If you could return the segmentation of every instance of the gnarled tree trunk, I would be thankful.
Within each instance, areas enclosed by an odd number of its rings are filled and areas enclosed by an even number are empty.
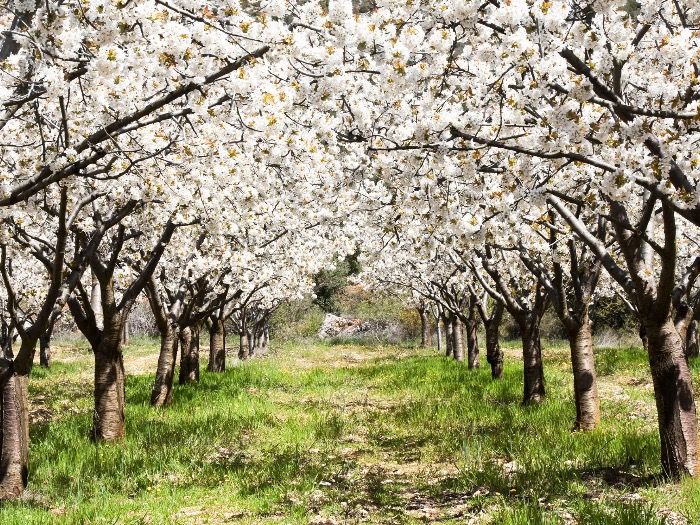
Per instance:
[[[700,472],[700,467],[698,455],[698,428],[691,376],[683,350],[683,341],[670,319],[658,324],[650,320],[644,323],[644,332],[648,350],[648,355],[655,393],[661,445],[661,461],[664,472],[672,478],[678,478],[684,475],[697,476]]]
[[[571,328],[568,335],[570,344],[572,367],[574,379],[574,391],[576,410],[576,416],[575,429],[587,431],[596,428],[600,421],[600,410],[596,376],[591,327],[588,316],[586,313],[580,326]]]
[[[210,342],[208,370],[212,372],[221,372],[225,371],[225,359],[226,355],[225,348],[225,329],[223,320],[216,318],[218,319],[213,320],[209,329]]]
[[[175,365],[177,356],[178,340],[178,328],[174,325],[169,325],[165,333],[161,333],[161,344],[154,385],[151,394],[151,405],[158,407],[167,405],[172,402],[172,391]]]
[[[540,403],[545,398],[545,388],[541,346],[540,333],[539,329],[540,319],[535,315],[529,314],[519,322],[523,347],[524,379],[523,405]]]
[[[95,361],[94,407],[92,436],[95,441],[113,441],[122,438],[125,434],[125,419],[124,415],[125,401],[125,374],[121,346],[121,326],[119,325],[116,330],[106,329],[98,347],[94,349]]]

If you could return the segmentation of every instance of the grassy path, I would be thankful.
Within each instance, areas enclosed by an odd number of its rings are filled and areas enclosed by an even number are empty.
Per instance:
[[[140,342],[127,348],[127,438],[123,443],[96,446],[87,440],[91,414],[91,357],[85,350],[62,348],[51,371],[37,370],[31,381],[32,433],[30,489],[25,500],[0,508],[0,524],[57,523],[184,523],[309,523],[319,525],[341,523],[484,523],[509,524],[566,523],[673,524],[700,522],[700,483],[688,480],[673,486],[659,480],[658,450],[652,394],[641,349],[599,350],[598,355],[604,419],[598,432],[570,433],[574,412],[566,348],[556,345],[546,350],[547,401],[539,407],[520,408],[521,382],[517,348],[509,348],[504,380],[492,382],[487,368],[474,371],[436,355],[436,351],[386,346],[286,344],[271,357],[253,360],[221,374],[203,373],[199,385],[176,388],[174,405],[162,411],[147,406],[156,351],[152,342]],[[694,362],[695,386],[700,385],[700,367]]]

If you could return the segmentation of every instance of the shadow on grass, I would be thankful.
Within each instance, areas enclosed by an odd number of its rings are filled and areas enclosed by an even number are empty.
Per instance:
[[[152,375],[127,378],[127,437],[122,443],[95,445],[87,441],[91,413],[67,415],[49,425],[32,426],[31,485],[51,500],[78,503],[99,498],[138,495],[160,485],[176,488],[201,487],[212,489],[228,482],[241,497],[254,497],[266,492],[273,503],[280,503],[288,490],[313,490],[319,483],[359,469],[357,463],[335,453],[342,445],[344,435],[355,431],[355,424],[367,428],[366,439],[362,444],[371,453],[403,463],[416,461],[457,463],[460,473],[447,479],[433,480],[420,491],[438,500],[449,494],[473,494],[479,487],[511,499],[546,497],[577,498],[598,482],[617,487],[653,486],[659,455],[656,432],[634,422],[605,421],[599,430],[589,433],[571,433],[574,411],[566,373],[547,369],[548,399],[540,406],[520,407],[522,370],[517,363],[507,363],[502,381],[491,381],[488,366],[471,372],[465,365],[439,357],[416,356],[394,361],[391,356],[377,357],[349,368],[285,370],[271,360],[247,363],[217,375],[203,370],[200,384],[175,387],[173,406],[154,411],[149,405]],[[383,477],[379,470],[362,477],[364,499],[378,507],[399,506],[401,487]],[[359,388],[386,401],[384,409],[355,403],[349,411],[348,406],[331,404],[339,390],[355,393]],[[607,367],[630,366],[640,358],[609,354]],[[336,481],[334,490],[344,491],[347,500],[358,487]]]

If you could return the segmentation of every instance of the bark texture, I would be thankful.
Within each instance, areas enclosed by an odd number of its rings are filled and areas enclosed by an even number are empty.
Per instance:
[[[670,319],[658,325],[652,322],[645,323],[645,333],[658,413],[659,430],[661,445],[661,462],[664,473],[673,478],[678,478],[684,475],[697,476],[700,472],[700,466],[698,462],[698,432],[696,412],[692,389],[692,383],[689,368],[683,351],[684,343]]]
[[[51,364],[51,334],[47,332],[41,335],[39,340],[40,352],[40,366],[43,368],[50,368]]]
[[[125,420],[124,416],[125,400],[125,376],[121,346],[121,327],[113,333],[104,336],[98,347],[94,349],[95,357],[95,377],[94,388],[95,406],[94,410],[92,436],[95,441],[112,441],[120,439],[125,435]]]
[[[523,405],[540,403],[545,398],[545,387],[539,326],[539,318],[534,319],[529,319],[520,325],[523,348],[524,374]]]
[[[454,359],[460,362],[464,361],[465,354],[464,343],[464,326],[462,322],[459,318],[455,316],[452,322],[453,340],[453,355]]]
[[[474,305],[475,298],[470,306],[469,315],[465,324],[466,331],[467,351],[468,368],[472,369],[480,367],[479,366],[478,326],[479,324],[475,303]]]
[[[0,378],[2,389],[0,393],[0,415],[1,419],[0,448],[0,500],[19,498],[27,486],[28,468],[29,424],[28,417],[28,376],[13,374],[8,377]]]
[[[225,360],[226,356],[225,347],[225,332],[223,319],[214,319],[211,324],[209,330],[210,341],[208,370],[212,372],[225,372]]]
[[[685,353],[688,358],[697,357],[700,355],[700,346],[698,343],[698,334],[697,321],[692,320],[688,327],[686,339],[686,348]]]
[[[241,331],[240,337],[239,352],[238,356],[240,360],[244,360],[248,358],[250,349],[248,333],[245,329]]]
[[[180,342],[180,365],[178,381],[181,385],[193,383],[199,381],[199,356],[198,329],[190,327],[185,327],[180,332],[179,338]]]
[[[445,353],[446,357],[451,357],[454,353],[453,326],[452,319],[448,316],[443,318],[445,338]]]
[[[483,319],[485,329],[486,345],[487,361],[491,368],[492,379],[500,379],[503,374],[503,352],[500,346],[499,330],[504,310],[502,303],[495,303],[493,311],[489,317]]]
[[[165,332],[161,334],[161,344],[154,385],[151,394],[151,405],[157,407],[166,406],[172,402],[172,391],[178,344],[178,331],[176,326],[170,325]]]
[[[427,308],[418,308],[421,324],[421,347],[426,348],[432,346],[432,335],[429,316]]]
[[[591,328],[590,322],[586,316],[585,321],[577,328],[570,331],[569,338],[573,374],[574,378],[574,390],[576,409],[576,420],[574,428],[578,430],[587,431],[595,429],[600,421],[600,411]]]

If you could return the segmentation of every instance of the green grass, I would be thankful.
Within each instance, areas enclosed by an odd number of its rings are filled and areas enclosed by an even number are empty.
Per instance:
[[[566,346],[559,344],[546,350],[547,400],[541,406],[521,407],[521,372],[516,350],[509,350],[504,379],[494,382],[487,367],[472,371],[429,350],[380,345],[293,343],[283,345],[273,357],[253,360],[219,375],[203,371],[200,384],[176,388],[174,405],[158,411],[148,405],[155,342],[135,341],[126,351],[127,368],[137,367],[127,382],[127,438],[121,443],[95,445],[88,440],[91,414],[91,357],[82,349],[60,353],[52,370],[35,370],[30,385],[33,415],[29,497],[0,507],[0,524],[63,523],[334,523],[462,523],[473,517],[492,524],[663,524],[666,511],[674,511],[692,523],[700,521],[700,483],[689,479],[673,486],[660,479],[658,438],[654,420],[631,415],[654,407],[645,380],[648,376],[644,354],[637,348],[597,351],[603,401],[603,423],[594,433],[571,433],[574,411]],[[700,384],[700,368],[693,362],[696,384]]]

